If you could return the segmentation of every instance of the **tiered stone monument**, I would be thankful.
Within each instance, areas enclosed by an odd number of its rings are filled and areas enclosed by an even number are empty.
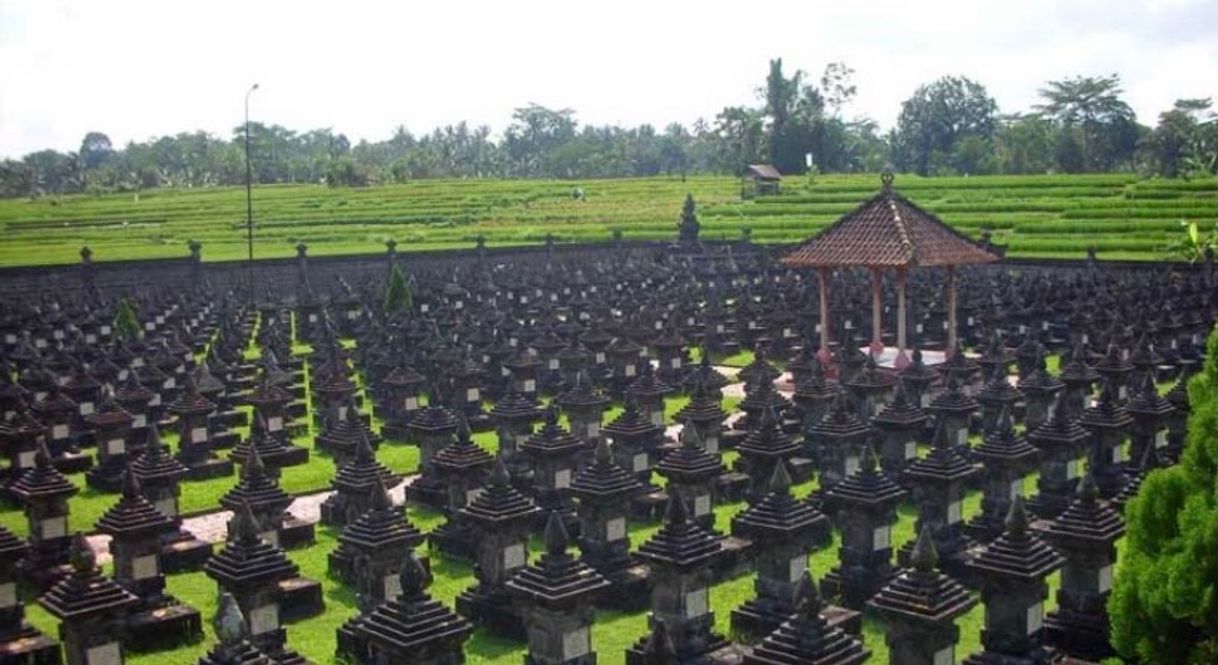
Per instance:
[[[833,519],[842,533],[838,565],[823,578],[821,587],[825,596],[853,609],[860,607],[893,577],[891,530],[897,518],[896,507],[906,495],[905,491],[878,468],[878,462],[872,448],[866,447],[860,468],[824,494],[825,507],[832,510]]]
[[[671,642],[677,663],[710,663],[729,662],[715,656],[730,650],[727,640],[713,631],[714,616],[709,607],[710,564],[719,554],[721,547],[719,539],[689,520],[685,503],[675,494],[670,496],[664,524],[656,534],[639,548],[636,555],[651,566],[653,586],[648,624],[664,623],[664,630]],[[648,654],[648,636],[626,651],[626,665],[654,662]]]
[[[30,548],[21,564],[22,576],[37,588],[46,589],[70,572],[69,559],[72,538],[68,531],[69,498],[78,493],[79,489],[54,467],[45,440],[39,440],[34,467],[26,471],[11,487],[12,494],[21,502],[28,526]]]
[[[1120,493],[1126,481],[1125,469],[1126,465],[1124,445],[1127,434],[1133,429],[1134,421],[1123,405],[1118,403],[1116,379],[1107,379],[1094,406],[1083,411],[1077,423],[1092,434],[1088,459],[1088,470],[1093,476],[1103,498],[1111,498]]]
[[[187,477],[192,480],[202,480],[231,475],[233,471],[233,461],[219,457],[215,454],[209,417],[216,407],[199,393],[192,379],[188,377],[185,388],[175,401],[168,406],[168,411],[178,418],[179,450],[176,458],[187,467]]]
[[[1048,373],[1043,353],[1036,359],[1034,369],[1026,376],[1021,378],[1018,385],[1020,391],[1025,397],[1025,409],[1024,424],[1028,431],[1034,430],[1046,422],[1052,416],[1051,409],[1059,394],[1065,389],[1065,385],[1062,381]]]
[[[174,523],[175,528],[162,534],[161,564],[166,574],[200,569],[212,554],[212,544],[202,541],[181,527],[182,521],[179,512],[180,481],[187,473],[186,467],[168,453],[168,449],[159,437],[159,428],[153,423],[148,426],[148,437],[144,453],[131,463],[130,467],[140,486],[144,495],[157,509]]]
[[[281,549],[261,539],[258,524],[247,506],[237,510],[229,524],[230,539],[222,550],[211,557],[204,566],[204,572],[216,582],[220,591],[232,594],[247,620],[251,643],[278,663],[286,665],[305,665],[307,661],[286,647],[286,631],[282,626],[283,584],[297,578],[299,568],[289,560]]]
[[[475,545],[475,584],[457,596],[456,606],[459,613],[496,634],[519,639],[526,636],[522,617],[514,611],[505,585],[508,580],[527,564],[528,553],[527,536],[540,510],[530,500],[511,486],[508,470],[501,457],[496,460],[486,490],[458,512],[461,519],[482,535]]]
[[[249,629],[246,619],[234,597],[228,593],[221,593],[217,606],[217,611],[212,623],[218,644],[198,661],[198,665],[274,665],[274,661],[251,643]]]
[[[720,407],[720,400],[707,386],[706,382],[699,378],[694,381],[690,390],[690,401],[674,415],[676,421],[693,427],[697,432],[702,442],[703,449],[710,454],[717,454],[721,448],[720,441],[723,431],[723,423],[729,415]]]
[[[60,635],[66,665],[120,665],[124,662],[123,631],[127,613],[138,603],[138,599],[119,584],[102,574],[94,555],[83,535],[78,533],[71,541],[71,558],[72,573],[55,584],[38,602],[60,622]]]
[[[713,510],[716,479],[724,472],[721,455],[704,451],[697,429],[686,423],[681,433],[681,446],[665,454],[654,470],[667,480],[665,492],[679,495],[687,506],[692,506],[692,520],[707,531],[713,531],[715,516]]]
[[[897,478],[917,456],[917,440],[929,419],[928,415],[914,402],[909,397],[907,390],[902,383],[896,387],[893,400],[884,406],[870,421],[880,436],[879,451],[881,465],[885,472]]]
[[[1129,431],[1130,440],[1129,457],[1127,467],[1139,464],[1148,448],[1155,448],[1157,452],[1168,447],[1168,427],[1175,408],[1165,397],[1160,396],[1152,374],[1146,371],[1141,381],[1136,384],[1125,407],[1126,411],[1133,420],[1133,424]]]
[[[803,473],[795,474],[805,480],[811,472],[809,460],[799,457],[800,446],[793,438],[782,430],[782,423],[775,408],[767,408],[761,417],[758,429],[750,433],[738,447],[741,463],[749,478],[749,487],[745,495],[750,504],[759,501],[768,493],[768,483],[778,463],[787,464],[789,469],[797,468]]]
[[[569,541],[560,513],[551,511],[544,532],[545,552],[537,563],[520,570],[505,585],[514,600],[516,611],[523,619],[527,634],[528,653],[525,659],[527,663],[561,665],[594,665],[597,659],[591,643],[591,627],[594,621],[593,603],[596,596],[610,585],[595,569],[567,553]]]
[[[832,626],[823,613],[824,603],[809,572],[805,571],[800,580],[795,600],[796,612],[758,645],[744,653],[743,665],[766,665],[804,663],[814,663],[818,665],[857,665],[866,661],[871,654],[858,639],[850,636],[841,628]]]
[[[930,454],[911,463],[904,472],[904,477],[912,491],[918,514],[915,527],[919,532],[928,527],[935,542],[936,552],[940,553],[940,567],[957,579],[966,580],[968,553],[973,541],[964,533],[963,514],[963,501],[967,482],[978,474],[978,469],[965,460],[947,438],[946,423],[939,421]],[[898,554],[898,562],[903,567],[908,566],[914,542],[909,542]]]
[[[448,520],[427,534],[432,545],[451,557],[468,560],[472,559],[476,541],[481,536],[470,525],[461,519],[460,510],[470,503],[483,489],[488,472],[494,463],[494,458],[474,442],[466,421],[461,418],[454,442],[437,452],[433,458],[433,467],[435,474],[447,487],[447,502],[445,509]]]
[[[420,448],[419,477],[406,487],[406,496],[408,500],[441,510],[448,502],[447,488],[436,474],[432,462],[436,453],[450,443],[458,427],[458,420],[455,413],[441,403],[439,390],[433,385],[430,390],[428,403],[408,424],[406,430],[410,440]]]
[[[604,412],[610,404],[609,398],[595,388],[587,371],[581,369],[576,375],[571,387],[556,398],[555,402],[568,418],[572,434],[582,439],[589,450],[594,449],[600,438]]]
[[[520,446],[520,452],[529,460],[532,471],[532,488],[534,499],[540,510],[547,514],[557,512],[561,516],[568,531],[578,533],[579,526],[569,486],[577,468],[577,459],[585,447],[583,442],[561,428],[558,422],[558,409],[552,405],[546,410],[544,424],[538,432],[524,441]]]
[[[973,451],[974,458],[980,461],[984,467],[981,511],[970,519],[965,526],[966,533],[978,541],[988,542],[1000,535],[1004,528],[1005,517],[1009,512],[1010,504],[1014,497],[1024,495],[1025,476],[1034,468],[1038,454],[1037,449],[1029,444],[1023,435],[1016,433],[1010,414],[1004,410],[999,415],[995,427]]]
[[[631,499],[643,488],[634,476],[616,464],[608,439],[600,439],[592,462],[572,480],[571,491],[578,501],[577,512],[580,522],[580,534],[577,540],[582,560],[594,568],[608,580],[611,586],[600,594],[598,604],[605,607],[622,610],[638,609],[647,603],[649,570],[631,554],[627,523]]]
[[[816,462],[820,473],[819,479],[820,493],[828,492],[845,478],[855,473],[859,466],[860,457],[872,430],[861,420],[850,406],[848,398],[843,392],[839,392],[825,417],[806,431],[805,449]]]
[[[113,398],[112,393],[107,392],[98,403],[96,409],[83,419],[92,430],[97,449],[97,463],[86,472],[86,483],[93,489],[110,492],[120,489],[123,483],[123,475],[129,462],[128,447],[128,435],[135,418],[123,409]]]
[[[411,553],[406,559],[399,577],[400,594],[373,609],[351,619],[337,630],[337,657],[362,665],[387,665],[391,663],[416,663],[420,665],[459,665],[464,662],[463,645],[473,632],[474,625],[429,596],[425,591],[431,582],[431,575],[421,561]]]
[[[979,409],[979,403],[963,389],[958,373],[949,371],[946,390],[933,399],[926,408],[945,429],[945,433],[949,443],[967,457],[971,454],[968,441],[971,417]]]
[[[1011,506],[1004,533],[981,550],[971,563],[981,581],[981,599],[985,606],[985,626],[982,632],[983,651],[971,655],[964,660],[965,665],[1007,665],[1013,663],[1029,664],[1058,662],[1061,657],[1042,644],[1043,604],[1048,595],[1046,576],[1062,567],[1064,560],[1057,552],[1030,531],[1028,517],[1022,497],[1016,497]]]
[[[352,523],[347,525],[338,536],[338,545],[328,556],[328,569],[330,574],[361,591],[360,600],[362,606],[367,598],[374,605],[395,598],[397,578],[405,564],[406,555],[424,542],[425,536],[407,520],[403,506],[394,506],[383,483],[378,479],[371,490],[370,508]]]
[[[1057,549],[1065,558],[1060,587],[1057,593],[1058,608],[1044,618],[1044,641],[1075,658],[1096,662],[1117,655],[1109,641],[1110,628],[1106,603],[1111,592],[1116,554],[1115,542],[1125,534],[1124,522],[1114,510],[1099,499],[1099,491],[1089,471],[1080,481],[1078,497],[1063,513],[1040,529],[1041,536]]]
[[[354,457],[346,464],[340,468],[331,483],[333,493],[323,501],[320,508],[321,522],[326,525],[341,526],[352,522],[368,510],[372,490],[379,481],[388,487],[395,487],[401,480],[401,476],[389,470],[378,462],[366,437],[362,437],[357,445]]]
[[[220,498],[220,505],[229,510],[236,510],[243,505],[248,506],[258,523],[262,538],[272,544],[288,550],[306,546],[315,542],[314,523],[299,519],[287,511],[294,499],[280,488],[276,479],[267,473],[260,454],[257,448],[251,448],[248,452],[239,482]]]
[[[877,613],[886,625],[885,633],[892,665],[936,665],[955,662],[955,647],[961,634],[954,622],[978,603],[961,584],[936,569],[937,557],[930,527],[921,530],[910,557],[910,567],[904,570],[867,603],[868,608]]]
[[[161,565],[161,537],[175,528],[172,520],[160,512],[144,496],[134,473],[129,470],[125,476],[121,499],[98,520],[96,527],[98,531],[111,536],[109,550],[113,557],[115,581],[137,598],[138,602],[129,609],[124,628],[124,641],[127,646],[140,651],[169,648],[191,641],[203,633],[199,610],[179,602],[165,591],[165,579]]]
[[[751,506],[732,520],[732,534],[760,544],[756,554],[757,579],[754,584],[756,596],[733,610],[731,616],[732,633],[747,642],[756,641],[772,632],[795,611],[795,594],[806,573],[808,556],[814,546],[826,544],[829,537],[829,519],[807,503],[796,501],[790,491],[791,480],[784,464],[777,464],[769,482],[769,493],[760,501]]]
[[[1067,405],[1067,398],[1064,394],[1059,397],[1049,421],[1027,434],[1028,443],[1040,450],[1040,461],[1037,485],[1038,493],[1028,501],[1032,509],[1041,519],[1052,519],[1062,512],[1068,505],[1075,490],[1091,435],[1077,423],[1077,416]]]

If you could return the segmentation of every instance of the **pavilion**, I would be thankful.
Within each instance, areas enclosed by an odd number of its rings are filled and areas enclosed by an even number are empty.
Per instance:
[[[987,247],[968,238],[893,190],[893,174],[887,170],[881,177],[883,187],[880,192],[786,254],[781,260],[784,265],[795,268],[816,268],[820,281],[820,330],[822,359],[827,360],[831,333],[828,302],[830,273],[837,268],[867,268],[872,274],[872,351],[877,354],[883,350],[881,305],[883,272],[889,270],[895,273],[898,308],[896,367],[900,368],[908,363],[906,335],[906,273],[913,268],[946,268],[948,323],[946,352],[950,354],[957,344],[955,266],[996,262],[1001,258]]]

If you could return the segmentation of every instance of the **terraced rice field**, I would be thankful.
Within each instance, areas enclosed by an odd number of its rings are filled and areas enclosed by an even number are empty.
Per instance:
[[[747,226],[756,242],[781,243],[803,240],[876,192],[880,178],[873,174],[787,178],[782,196],[741,201],[739,180],[727,177],[657,178],[580,181],[498,180],[428,180],[399,185],[352,189],[307,185],[260,186],[254,190],[257,257],[291,257],[297,242],[306,241],[312,255],[380,252],[391,237],[406,251],[470,246],[477,235],[484,235],[491,246],[539,243],[549,234],[569,243],[607,241],[619,229],[627,240],[672,239],[683,196],[689,192],[697,199],[704,239],[734,239]],[[1207,230],[1218,217],[1218,185],[1215,181],[1143,180],[1132,174],[926,178],[900,174],[896,189],[974,238],[988,227],[1013,256],[1081,257],[1092,246],[1106,259],[1163,259],[1165,247],[1181,233],[1180,220],[1196,221]],[[184,256],[188,240],[202,241],[206,261],[245,258],[245,197],[243,188],[216,188],[0,201],[0,266],[74,263],[83,244],[93,248],[96,261]],[[585,194],[582,200],[572,196],[577,187]]]

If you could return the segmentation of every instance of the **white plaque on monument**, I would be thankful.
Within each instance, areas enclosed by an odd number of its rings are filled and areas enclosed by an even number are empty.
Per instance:
[[[624,517],[619,517],[606,521],[606,540],[611,542],[622,539],[626,533],[626,521]]]
[[[1113,568],[1112,563],[1103,567],[1098,571],[1097,590],[1100,593],[1105,593],[1111,590],[1113,577]]]
[[[177,513],[177,500],[173,497],[168,497],[154,501],[154,505],[159,512],[169,517],[175,517]]]
[[[694,618],[702,616],[706,614],[708,609],[707,590],[705,588],[694,591],[691,591],[685,594],[684,600],[685,618]]]
[[[152,578],[159,574],[158,556],[155,554],[136,557],[132,560],[132,577],[136,580],[140,580]]]
[[[402,591],[400,575],[395,573],[387,574],[383,579],[383,593],[386,600],[396,599]]]
[[[648,457],[646,453],[638,453],[633,456],[632,463],[632,470],[635,472],[640,472],[646,470],[648,467]]]
[[[507,547],[503,551],[504,570],[510,571],[524,566],[526,562],[525,550],[524,545],[520,543],[516,543]]]
[[[588,627],[579,628],[563,634],[562,641],[563,658],[568,661],[585,655],[590,652],[590,640]]]
[[[87,649],[85,653],[85,661],[86,665],[121,665],[123,661],[121,654],[120,646],[118,642],[110,642],[105,644]]]
[[[856,456],[848,456],[845,461],[845,474],[849,476],[855,473],[859,468],[859,458]]]
[[[956,500],[949,503],[947,509],[947,522],[949,525],[957,523],[961,520],[961,500]]]
[[[711,513],[711,497],[707,494],[702,494],[694,497],[694,516],[697,517]]]
[[[556,489],[565,489],[570,487],[571,481],[571,469],[560,469],[555,473],[554,484]]]
[[[273,631],[278,629],[280,625],[279,618],[279,609],[277,603],[271,603],[254,609],[249,614],[250,635],[258,635],[267,632]]]
[[[7,609],[15,606],[17,602],[16,589],[15,583],[11,583],[0,584],[0,609]]]
[[[795,582],[799,580],[804,574],[807,569],[807,556],[802,554],[792,558],[789,563],[789,574],[788,581]]]
[[[106,453],[112,455],[117,455],[125,452],[125,440],[121,438],[113,439],[106,442]]]
[[[891,527],[888,525],[884,525],[876,528],[873,533],[873,551],[884,549],[890,546],[890,537]]]
[[[59,538],[66,535],[66,517],[62,516],[47,518],[41,521],[39,525],[40,532],[43,539]]]
[[[190,433],[190,438],[192,443],[206,441],[208,437],[207,427],[198,427],[192,429]]]
[[[1043,623],[1043,602],[1038,601],[1027,608],[1026,615],[1026,620],[1027,634],[1031,635],[1040,630]]]

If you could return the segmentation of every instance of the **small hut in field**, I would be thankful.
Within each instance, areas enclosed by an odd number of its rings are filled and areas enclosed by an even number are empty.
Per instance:
[[[766,195],[775,195],[779,194],[782,176],[774,166],[767,164],[752,164],[746,166],[742,175],[742,192],[751,197]]]

